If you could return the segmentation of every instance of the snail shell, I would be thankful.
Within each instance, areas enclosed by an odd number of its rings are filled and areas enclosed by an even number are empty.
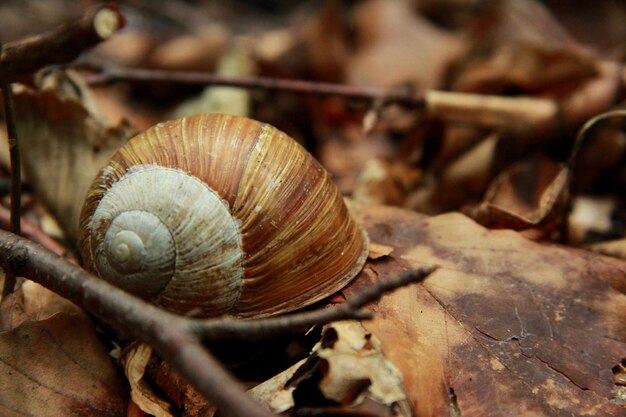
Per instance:
[[[350,216],[339,192],[326,171],[302,146],[272,126],[242,117],[223,115],[200,115],[162,123],[131,139],[98,174],[92,185],[82,210],[79,228],[79,247],[85,267],[114,284],[169,310],[182,314],[204,317],[225,314],[242,317],[269,315],[294,310],[324,298],[346,285],[362,268],[368,252],[367,235]]]

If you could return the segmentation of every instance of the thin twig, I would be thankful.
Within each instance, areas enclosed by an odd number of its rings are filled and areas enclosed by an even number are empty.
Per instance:
[[[361,291],[343,303],[323,309],[277,317],[247,320],[239,320],[228,318],[220,320],[202,320],[196,319],[191,322],[195,333],[201,336],[206,340],[242,340],[251,341],[270,338],[284,333],[302,330],[317,324],[324,324],[341,320],[367,320],[372,318],[372,313],[360,310],[366,305],[380,298],[386,293],[409,284],[422,281],[438,268],[433,266],[414,270],[410,270],[393,279],[378,281],[376,285]]]
[[[162,82],[197,85],[212,85],[238,87],[250,89],[261,89],[269,91],[286,91],[303,94],[324,95],[332,95],[345,97],[357,100],[368,100],[381,99],[387,103],[397,103],[414,106],[424,106],[424,95],[403,89],[391,90],[383,88],[354,86],[350,85],[290,79],[260,77],[256,76],[240,77],[227,77],[212,73],[131,68],[108,66],[102,66],[86,63],[85,68],[98,71],[85,77],[90,85],[102,84],[120,81],[147,82]]]
[[[0,86],[2,91],[4,114],[8,140],[8,144],[10,159],[10,192],[11,196],[10,203],[10,213],[9,220],[11,232],[17,235],[21,234],[20,222],[21,216],[21,168],[20,155],[17,136],[11,84],[5,83]],[[2,300],[15,289],[16,277],[14,272],[10,268],[6,271],[2,294]],[[3,44],[0,48],[0,51],[4,50]]]
[[[246,395],[244,388],[230,375],[202,345],[198,337],[194,335],[187,319],[157,308],[99,279],[77,266],[30,241],[0,229],[0,264],[14,270],[18,275],[27,277],[81,306],[103,320],[129,335],[147,343],[192,385],[225,415],[267,417],[271,415]]]
[[[616,109],[610,111],[604,112],[591,118],[579,129],[570,153],[567,164],[567,165],[573,173],[575,162],[579,152],[590,129],[600,121],[611,118],[626,118],[626,109]]]
[[[7,44],[0,57],[0,84],[8,83],[16,81],[20,78],[48,65],[69,63],[86,50],[109,38],[118,30],[123,27],[125,22],[116,5],[112,4],[103,4],[89,10],[81,17],[50,31],[12,44]]]

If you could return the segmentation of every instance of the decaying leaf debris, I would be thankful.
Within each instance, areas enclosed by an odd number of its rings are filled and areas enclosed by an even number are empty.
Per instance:
[[[273,412],[280,413],[293,409],[299,409],[308,407],[331,408],[341,406],[358,411],[375,412],[379,415],[400,416],[412,416],[402,383],[402,378],[397,368],[386,360],[380,349],[378,340],[367,333],[359,323],[349,322],[337,322],[324,327],[320,342],[315,345],[309,358],[296,364],[282,373],[252,389],[251,393],[254,397],[267,404]],[[317,397],[317,401],[310,400]]]
[[[162,7],[130,1],[119,9],[129,18],[127,28],[83,58],[73,69],[47,69],[31,77],[27,73],[12,87],[26,183],[23,213],[29,223],[44,224],[44,204],[59,223],[58,241],[38,240],[59,254],[72,253],[78,216],[87,186],[112,153],[135,133],[176,114],[200,112],[237,113],[271,123],[296,138],[320,160],[348,198],[349,208],[371,237],[369,260],[360,275],[330,302],[339,303],[369,287],[414,268],[439,266],[424,282],[408,286],[371,304],[374,320],[335,323],[257,343],[210,346],[266,410],[286,415],[473,416],[622,416],[626,400],[626,147],[623,116],[614,114],[586,127],[578,143],[575,134],[588,119],[623,107],[626,75],[623,69],[626,6],[611,0],[567,7],[552,1],[516,0],[493,2],[366,0],[355,2],[268,2],[263,6],[246,1],[218,2],[168,0]],[[133,343],[64,300],[27,280],[0,305],[0,407],[1,415],[208,416],[217,410],[146,344]],[[26,31],[55,25],[74,12],[72,1],[55,0],[46,5],[2,5],[0,13],[3,40],[20,39]],[[189,70],[215,74],[222,87],[189,81]],[[126,350],[117,364],[106,352],[119,344]],[[6,181],[8,155],[0,154],[5,169],[0,180]]]

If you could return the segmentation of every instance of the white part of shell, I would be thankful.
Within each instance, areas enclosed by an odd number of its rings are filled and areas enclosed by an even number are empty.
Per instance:
[[[97,269],[106,275],[107,280],[117,283],[130,292],[144,296],[152,296],[162,290],[174,274],[176,253],[174,239],[166,225],[156,216],[145,210],[131,210],[122,212],[114,216],[107,229],[102,245],[96,250],[95,259]]]
[[[157,298],[167,300],[190,300],[189,309],[193,308],[194,300],[202,298],[207,307],[225,311],[238,300],[243,282],[243,253],[240,232],[230,213],[227,205],[215,192],[199,179],[183,171],[152,165],[142,165],[134,167],[112,185],[100,202],[92,218],[92,242],[102,242],[94,249],[93,258],[99,275],[121,287],[144,298]],[[104,239],[98,239],[98,233],[104,233]],[[183,307],[174,309],[184,312]]]

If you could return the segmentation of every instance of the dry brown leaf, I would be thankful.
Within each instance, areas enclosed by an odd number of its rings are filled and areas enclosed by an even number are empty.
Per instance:
[[[521,42],[504,44],[500,47],[487,59],[464,68],[464,72],[455,82],[453,87],[455,91],[470,92],[477,92],[485,94],[505,94],[509,91],[522,91],[530,93],[543,92],[560,87],[566,84],[570,87],[599,74],[592,56],[577,50],[571,50],[560,48],[548,48],[544,45]]]
[[[297,18],[293,24],[287,29],[272,29],[260,34],[254,34],[254,54],[264,73],[275,77],[316,79],[333,82],[341,82],[344,78],[345,61],[348,57],[348,45],[349,29],[347,25],[347,8],[340,2],[328,2],[310,19]]]
[[[335,182],[343,193],[351,193],[354,189],[358,180],[358,176],[364,165],[373,159],[388,158],[393,156],[393,149],[390,143],[384,139],[381,135],[374,134],[363,136],[359,126],[346,127],[341,137],[334,136],[327,139],[321,147],[318,158],[323,165],[331,174]]]
[[[602,52],[602,58],[620,60],[623,56],[626,37],[626,26],[622,24],[626,19],[626,9],[623,2],[612,0],[597,0],[593,2],[578,2],[575,7],[564,2],[551,0],[546,2],[554,14],[572,35],[586,45],[591,45],[596,50]]]
[[[148,57],[151,51],[159,46],[159,40],[142,31],[129,27],[124,30],[97,46],[94,50],[94,55],[99,56],[102,61],[123,66],[145,66]]]
[[[383,352],[403,372],[405,387],[417,416],[556,416],[589,415],[622,416],[624,403],[619,396],[613,372],[626,356],[626,263],[585,251],[532,242],[509,230],[488,231],[461,214],[450,214],[429,218],[398,209],[353,205],[351,210],[366,228],[373,242],[395,247],[393,255],[368,266],[373,273],[361,275],[344,293],[348,296],[364,286],[371,285],[371,277],[377,276],[383,279],[405,269],[437,264],[441,268],[420,285],[409,286],[383,298],[373,309],[376,313],[374,321],[364,323],[365,328],[380,339]]]
[[[228,87],[208,86],[204,90],[200,95],[191,99],[185,101],[176,107],[172,112],[171,118],[180,118],[193,115],[207,113],[219,113],[243,116],[248,116],[250,111],[250,92],[244,89]],[[245,77],[253,74],[254,65],[251,59],[249,45],[245,42],[240,42],[235,44],[223,54],[219,60],[215,73],[227,77]]]
[[[219,58],[227,47],[230,40],[231,36],[227,27],[220,23],[213,23],[198,29],[192,34],[186,34],[161,42],[156,43],[156,47],[147,58],[149,67],[178,70],[195,71],[212,71]]]
[[[103,417],[124,416],[126,412],[126,401],[125,386],[119,378],[114,365],[95,332],[93,323],[74,305],[35,283],[27,282],[2,303],[0,319],[3,325],[0,334],[0,410],[1,416],[86,416]]]
[[[434,199],[448,207],[458,207],[469,201],[473,201],[483,194],[493,174],[493,167],[496,160],[496,149],[503,136],[494,132],[485,136],[475,143],[468,143],[465,152],[461,153],[456,159],[450,161],[442,170],[436,186]],[[462,129],[448,129],[443,139],[448,146],[453,145],[446,142],[453,142],[464,137]]]
[[[508,228],[516,230],[522,230],[537,227],[541,224],[540,230],[544,233],[548,233],[558,226],[563,219],[567,206],[569,194],[569,170],[565,167],[540,156],[520,162],[505,170],[493,180],[482,203],[468,211],[469,215],[484,226],[491,228]]]
[[[55,216],[64,230],[68,239],[73,242],[76,234],[79,214],[88,188],[99,169],[103,166],[117,148],[127,141],[131,134],[130,126],[123,124],[117,127],[107,127],[97,110],[94,102],[90,100],[88,91],[78,76],[67,73],[56,73],[49,77],[43,79],[41,88],[38,92],[19,85],[14,96],[17,132],[20,139],[20,146],[23,150],[22,159],[26,173],[38,196]]]
[[[126,347],[120,358],[120,362],[130,386],[132,405],[148,415],[159,417],[211,417],[215,412],[215,408],[200,394],[164,361],[160,362],[157,372],[146,375],[151,359],[158,359],[153,354],[153,349],[143,342],[135,341]]]
[[[606,183],[603,176],[617,182],[620,178],[619,169],[626,166],[623,162],[626,157],[626,133],[623,129],[623,118],[606,119],[586,131],[584,142],[577,156],[575,165],[576,189],[593,194],[598,184]]]
[[[319,387],[325,398],[335,401],[340,404],[346,405],[350,404],[357,405],[367,398],[378,403],[395,407],[398,415],[411,416],[410,408],[406,400],[406,395],[403,391],[402,384],[402,378],[399,372],[381,353],[379,341],[366,332],[360,323],[354,322],[336,322],[325,326],[322,336],[322,340],[314,348],[320,358],[326,361],[325,371],[321,381]]]
[[[82,310],[74,304],[53,292],[48,290],[35,282],[26,280],[20,285],[19,289],[12,294],[0,304],[0,332],[10,331],[18,327],[26,321],[40,321],[45,320],[58,313],[65,313],[71,315],[76,315],[83,314]]]
[[[601,196],[579,195],[572,199],[572,207],[568,216],[568,243],[572,245],[579,245],[600,240],[609,240],[619,236],[614,236],[614,230],[619,228],[613,218],[613,214],[618,210],[618,198]],[[596,238],[591,240],[592,236]]]

